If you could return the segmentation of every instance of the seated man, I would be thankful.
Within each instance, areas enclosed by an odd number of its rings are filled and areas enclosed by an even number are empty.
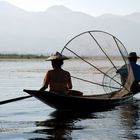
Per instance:
[[[45,90],[49,85],[49,90],[53,92],[59,93],[63,93],[69,91],[67,90],[72,89],[72,85],[70,73],[69,72],[64,70],[61,68],[63,64],[63,60],[68,59],[67,57],[63,56],[59,53],[57,52],[54,56],[50,56],[47,60],[47,61],[51,61],[52,63],[52,65],[53,69],[48,71],[46,74],[45,78],[44,79],[44,83],[40,90]]]

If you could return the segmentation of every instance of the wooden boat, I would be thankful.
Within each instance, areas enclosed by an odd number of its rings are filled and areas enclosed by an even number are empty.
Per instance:
[[[130,101],[132,101],[133,97],[132,95],[126,96],[119,98],[111,98],[111,95],[113,94],[108,95],[108,94],[97,95],[83,96],[77,96],[71,95],[59,94],[47,91],[29,90],[25,90],[23,91],[29,94],[46,104],[53,108],[57,109],[58,110],[68,110],[85,111],[98,111],[110,109],[118,105],[126,103]]]
[[[64,55],[75,59],[80,65],[77,63],[71,67],[76,67],[77,73],[73,73],[73,71],[70,71],[73,80],[80,80],[76,83],[80,85],[77,87],[87,87],[86,84],[93,84],[89,87],[88,85],[88,91],[95,91],[96,87],[93,86],[98,86],[102,87],[104,92],[100,94],[93,93],[93,95],[87,93],[81,96],[60,94],[50,92],[46,91],[28,90],[24,90],[24,91],[43,102],[48,105],[56,109],[61,110],[85,110],[85,111],[89,110],[98,111],[108,109],[118,105],[132,101],[133,97],[133,93],[130,92],[131,86],[134,80],[133,73],[131,67],[127,58],[128,54],[126,49],[122,43],[114,36],[110,34],[103,31],[99,31],[93,30],[95,31],[90,31],[84,32],[72,38],[64,47],[60,53]],[[127,66],[128,75],[126,81],[122,84],[120,75],[116,71],[123,65]],[[88,74],[87,78],[83,73],[86,71]],[[84,86],[83,82],[87,82]],[[102,64],[100,60],[103,60]],[[85,65],[87,66],[85,70]]]

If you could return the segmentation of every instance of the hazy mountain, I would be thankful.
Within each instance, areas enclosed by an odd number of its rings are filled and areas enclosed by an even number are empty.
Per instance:
[[[129,51],[133,50],[134,51],[139,51],[140,39],[139,40],[140,32],[140,13],[133,13],[130,15],[122,16],[107,14],[97,17],[93,17],[89,15],[80,12],[76,12],[69,9],[63,6],[54,6],[49,8],[44,12],[28,12],[14,6],[6,2],[0,2],[0,49],[1,53],[5,52],[12,53],[35,53],[46,54],[61,50],[63,47],[71,38],[80,33],[89,30],[103,30],[108,32],[114,35],[121,40],[128,50]]]

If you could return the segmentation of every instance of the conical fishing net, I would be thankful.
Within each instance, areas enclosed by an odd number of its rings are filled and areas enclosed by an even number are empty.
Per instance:
[[[87,31],[76,36],[69,41],[64,47],[61,52],[62,54],[71,58],[69,61],[70,61],[73,68],[68,70],[71,74],[73,83],[73,85],[79,85],[76,87],[74,87],[78,90],[84,90],[83,92],[87,94],[94,94],[107,93],[118,91],[123,91],[123,93],[121,92],[119,93],[123,94],[118,96],[122,96],[130,91],[130,87],[133,81],[133,75],[129,66],[129,63],[127,58],[128,54],[123,44],[114,36],[108,33],[101,31]],[[126,66],[127,72],[128,73],[127,78],[123,84],[121,74],[116,72],[123,66]],[[73,62],[74,59],[74,64]],[[74,84],[77,83],[79,84]]]

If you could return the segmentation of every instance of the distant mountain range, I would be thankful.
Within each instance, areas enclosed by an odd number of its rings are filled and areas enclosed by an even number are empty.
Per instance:
[[[48,54],[57,51],[61,50],[63,47],[71,38],[80,33],[89,30],[102,30],[110,33],[114,35],[123,42],[126,47],[128,51],[137,51],[140,55],[140,48],[139,50],[140,42],[140,13],[133,13],[130,15],[121,16],[117,15],[105,14],[101,16],[95,17],[79,12],[73,11],[63,6],[54,6],[49,8],[44,12],[28,12],[14,6],[6,2],[0,2],[0,53],[13,53],[44,54]]]

